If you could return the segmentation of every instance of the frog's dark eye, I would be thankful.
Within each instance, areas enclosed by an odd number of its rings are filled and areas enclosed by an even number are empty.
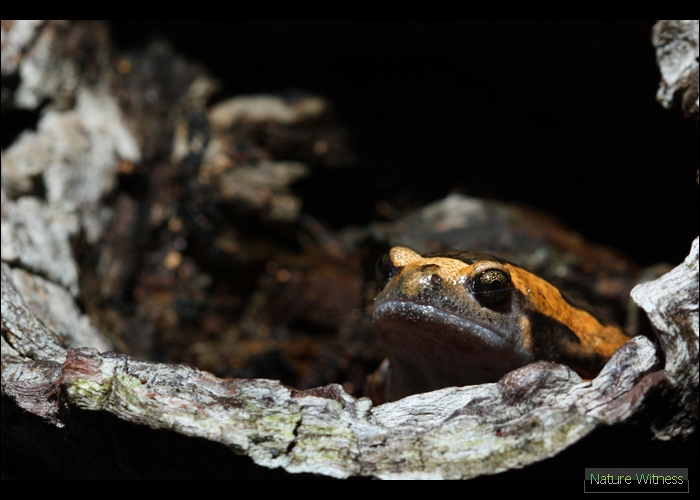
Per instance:
[[[499,306],[507,299],[510,294],[512,289],[510,275],[506,270],[498,269],[489,269],[482,272],[471,281],[469,288],[474,297],[482,306],[492,308]]]
[[[393,264],[388,253],[379,258],[375,267],[375,281],[378,290],[381,290],[397,272],[398,268]]]

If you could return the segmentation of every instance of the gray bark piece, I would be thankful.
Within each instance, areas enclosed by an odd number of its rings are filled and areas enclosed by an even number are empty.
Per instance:
[[[17,70],[23,54],[34,40],[38,33],[41,26],[45,21],[39,20],[16,20],[12,21],[3,22],[0,28],[2,50],[1,53],[0,67],[3,76],[8,76],[14,74]]]
[[[633,399],[637,404],[629,404],[630,394],[636,394],[635,381],[656,362],[653,345],[641,336],[617,352],[598,380],[585,383],[568,367],[542,361],[513,372],[497,383],[461,388],[451,388],[410,397],[372,409],[369,399],[354,399],[335,385],[299,392],[270,380],[223,380],[191,367],[144,362],[117,353],[100,354],[94,349],[69,350],[62,369],[61,394],[71,409],[107,413],[129,422],[222,443],[236,454],[244,454],[263,467],[283,469],[291,473],[310,473],[329,477],[428,478],[467,478],[504,471],[552,456],[582,438],[598,426],[622,422],[634,414],[645,395],[644,391]],[[7,386],[18,387],[17,370],[8,370]],[[55,365],[46,366],[47,379],[55,375]],[[44,416],[62,422],[58,412]],[[47,392],[55,386],[43,383]],[[622,369],[630,376],[618,377]]]
[[[2,199],[1,221],[2,239],[1,247],[2,261],[17,265],[41,275],[64,287],[74,295],[78,294],[78,267],[73,257],[70,240],[77,235],[79,229],[78,218],[73,210],[63,204],[48,205],[33,197],[22,197],[15,202],[7,199],[3,194]]]
[[[12,197],[28,193],[33,188],[32,179],[42,175],[48,202],[69,201],[81,205],[93,205],[113,188],[118,160],[123,159],[133,162],[138,161],[140,155],[137,143],[122,123],[121,114],[113,97],[103,93],[84,89],[78,92],[76,109],[68,111],[49,111],[40,119],[37,132],[25,132],[3,155],[3,185]]]
[[[31,274],[21,269],[14,268],[12,272],[13,283],[30,310],[52,331],[65,340],[66,344],[70,347],[92,347],[100,351],[112,350],[113,346],[91,323],[90,319],[79,311],[71,294],[61,287],[36,275]]]
[[[666,356],[665,372],[675,388],[674,401],[678,408],[668,424],[654,429],[658,438],[667,439],[679,435],[688,435],[696,429],[699,412],[699,352],[698,275],[698,237],[693,242],[691,251],[684,262],[657,280],[641,284],[632,290],[632,296],[636,303],[646,311]]]
[[[689,115],[694,115],[697,119],[699,106],[698,95],[698,73],[699,69],[698,58],[700,54],[700,20],[661,20],[656,23],[652,31],[652,42],[656,50],[657,63],[661,72],[662,78],[657,95],[657,100],[667,109],[673,107],[679,96],[682,109]]]
[[[19,361],[33,359],[38,360],[63,361],[65,357],[65,346],[59,337],[49,330],[30,310],[12,282],[11,269],[3,262],[1,275],[2,283],[1,296],[2,332],[3,381],[5,376],[4,367],[5,356],[19,357]]]
[[[293,162],[263,162],[255,167],[247,166],[240,166],[222,175],[220,179],[222,196],[229,200],[239,200],[251,208],[261,210],[266,208],[269,212],[271,217],[276,220],[292,220],[297,217],[301,208],[301,202],[289,192],[287,186],[294,181],[307,175],[309,169],[301,163]]]
[[[210,117],[213,129],[219,131],[227,129],[237,123],[246,121],[251,122],[263,122],[270,121],[287,124],[295,123],[322,115],[329,108],[329,104],[325,99],[318,97],[308,97],[291,104],[278,97],[266,95],[251,95],[249,96],[241,96],[227,100],[212,107]]]

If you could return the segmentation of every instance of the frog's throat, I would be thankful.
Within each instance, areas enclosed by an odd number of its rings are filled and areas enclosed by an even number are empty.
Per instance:
[[[496,349],[505,348],[512,345],[512,335],[507,332],[501,332],[478,321],[472,319],[468,319],[435,306],[408,300],[393,299],[374,305],[373,320],[375,324],[386,322],[396,323],[411,330],[417,329],[427,335],[457,335],[469,337],[469,341],[491,346]],[[432,337],[431,341],[435,342],[441,339]],[[452,341],[456,339],[446,339]]]

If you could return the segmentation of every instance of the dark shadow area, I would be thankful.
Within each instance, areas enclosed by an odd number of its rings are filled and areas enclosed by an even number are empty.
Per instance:
[[[352,134],[359,160],[349,173],[342,168],[312,176],[297,186],[310,214],[336,227],[382,219],[375,209],[376,202],[386,201],[402,210],[419,206],[455,191],[486,198],[520,202],[550,212],[590,239],[620,249],[644,264],[666,261],[676,263],[686,256],[698,228],[696,171],[699,158],[696,126],[683,118],[677,110],[666,111],[654,100],[660,76],[649,34],[654,21],[604,22],[422,22],[288,22],[254,21],[192,23],[146,23],[123,21],[112,23],[113,36],[123,51],[157,37],[166,38],[180,52],[203,65],[223,83],[221,98],[244,94],[277,93],[299,90],[327,96]]]

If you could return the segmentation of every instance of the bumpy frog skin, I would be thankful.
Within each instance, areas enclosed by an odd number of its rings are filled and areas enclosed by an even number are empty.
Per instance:
[[[629,340],[619,327],[602,323],[590,313],[569,303],[553,285],[526,270],[492,256],[467,252],[454,252],[423,257],[408,248],[395,247],[377,262],[377,283],[383,287],[374,304],[373,324],[389,360],[382,370],[388,370],[384,398],[393,401],[412,394],[448,387],[495,382],[508,372],[537,360],[546,360],[566,364],[585,377],[594,377],[616,349]]]

